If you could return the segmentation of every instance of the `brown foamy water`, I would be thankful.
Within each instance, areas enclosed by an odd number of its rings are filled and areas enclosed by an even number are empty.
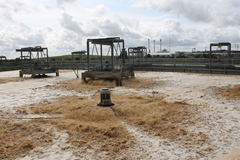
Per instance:
[[[157,92],[147,95],[136,95],[114,92],[111,96],[112,102],[116,104],[112,109],[108,107],[97,107],[100,100],[100,88],[108,88],[112,89],[116,87],[115,81],[91,80],[84,84],[80,79],[75,79],[69,81],[61,82],[55,85],[55,88],[65,90],[87,93],[93,91],[90,98],[82,96],[67,96],[54,101],[45,101],[42,103],[20,107],[16,111],[16,115],[29,115],[33,114],[38,115],[48,115],[48,118],[28,119],[5,119],[1,120],[0,143],[0,159],[13,159],[17,157],[26,155],[32,150],[39,146],[47,146],[52,145],[52,131],[47,129],[52,127],[57,128],[60,133],[68,133],[69,137],[68,143],[72,145],[75,150],[73,154],[81,155],[80,151],[76,151],[80,148],[84,148],[81,152],[91,150],[95,153],[104,153],[111,158],[115,159],[121,156],[121,159],[128,159],[126,153],[138,142],[127,129],[125,124],[133,126],[151,135],[168,140],[169,142],[184,143],[184,148],[191,150],[193,146],[209,146],[209,139],[208,135],[200,131],[192,131],[187,127],[193,127],[200,122],[204,123],[203,119],[199,118],[198,106],[189,105],[185,100],[174,102],[176,101],[169,102],[165,101],[161,94]],[[142,89],[147,89],[164,84],[164,82],[148,78],[130,78],[123,81],[123,87],[130,88],[137,90]],[[218,88],[220,92],[231,93],[233,98],[238,96],[239,87],[236,86],[231,88]],[[199,154],[205,154],[212,152],[212,148],[208,147],[203,150],[200,150]],[[49,89],[54,88],[46,86]]]
[[[235,85],[231,87],[224,87],[218,88],[220,87],[214,87],[213,89],[216,95],[220,95],[228,99],[239,99],[240,97],[240,85]]]
[[[25,121],[17,120],[13,121],[13,119],[8,119],[4,120],[1,120],[0,123],[1,128],[0,133],[0,159],[14,159],[20,156],[24,156],[31,150],[38,146],[46,144],[49,145],[51,144],[51,133],[46,131],[47,124],[48,123],[43,120],[35,120]]]
[[[0,78],[0,84],[4,83],[13,82],[17,82],[25,80],[24,79],[20,77],[10,77],[8,78]]]

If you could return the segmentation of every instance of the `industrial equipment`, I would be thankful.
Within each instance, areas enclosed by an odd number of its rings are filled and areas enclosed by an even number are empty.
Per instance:
[[[121,54],[124,56],[119,56],[122,55],[120,54],[125,52],[124,44],[124,40],[119,38],[120,37],[111,37],[111,38],[89,39],[87,41],[87,71],[83,72],[82,74],[82,78],[85,82],[87,78],[90,79],[106,79],[115,80],[118,87],[122,85],[122,80],[123,78],[127,78],[131,76],[134,76],[134,73],[132,69],[128,68],[126,64],[125,63],[125,54]],[[90,55],[90,46],[92,46],[92,55]],[[108,50],[108,51],[105,55],[103,52]],[[108,49],[105,47],[109,47]]]
[[[98,106],[106,107],[109,107],[115,105],[111,102],[110,93],[110,92],[108,88],[104,88],[101,90],[100,97],[100,104],[99,102]]]
[[[40,75],[45,76],[45,74],[50,73],[56,73],[56,76],[59,76],[59,70],[54,68],[50,66],[49,61],[48,53],[48,49],[40,46],[35,46],[37,47],[28,47],[26,48],[16,49],[16,52],[20,52],[21,54],[20,59],[21,57],[21,69],[18,76],[23,77],[24,74],[31,74],[33,78],[37,75]]]

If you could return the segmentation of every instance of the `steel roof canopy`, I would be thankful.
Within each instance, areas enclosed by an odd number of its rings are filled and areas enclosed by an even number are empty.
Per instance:
[[[146,49],[146,47],[144,46],[140,46],[136,47],[129,47],[129,49]]]
[[[91,42],[93,44],[98,44],[107,45],[111,45],[116,42],[124,42],[124,40],[122,39],[119,38],[121,37],[113,37],[109,38],[104,38],[92,39],[88,39],[87,42]]]
[[[85,51],[73,51],[75,52],[71,52],[71,54],[85,54],[87,52]]]
[[[211,43],[210,46],[227,46],[232,44],[228,42],[222,42],[220,43]]]
[[[35,47],[29,47],[18,49],[16,49],[16,52],[23,52],[23,51],[27,52],[31,51],[32,52],[40,52],[38,51],[44,52],[42,51],[48,48],[42,48],[41,46],[37,46]]]

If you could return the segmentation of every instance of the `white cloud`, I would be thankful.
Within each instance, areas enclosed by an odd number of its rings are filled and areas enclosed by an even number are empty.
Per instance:
[[[95,8],[89,10],[90,13],[95,16],[100,17],[104,16],[106,14],[107,10],[107,8],[102,4],[97,5]]]
[[[0,8],[4,10],[6,10],[10,12],[14,12],[18,13],[22,11],[25,12],[32,12],[38,10],[36,11],[42,10],[44,9],[44,5],[41,4],[35,1],[29,0],[20,0],[22,1],[16,0],[10,0],[12,1],[6,0],[1,0],[0,4]]]
[[[124,17],[116,16],[114,17],[119,24],[119,25],[123,26],[127,28],[136,29],[140,27],[139,24],[139,20],[135,18],[128,17]]]
[[[60,6],[61,5],[64,3],[73,3],[77,1],[78,0],[57,0],[57,2]]]
[[[118,36],[122,34],[122,30],[120,26],[117,22],[113,21],[112,21],[109,19],[105,19],[99,22],[99,26],[97,27],[99,27],[101,31],[104,36]]]
[[[90,38],[102,38],[115,36],[119,36],[125,40],[125,47],[143,46],[147,46],[147,40],[151,38],[151,45],[156,39],[156,49],[159,44],[159,38],[163,40],[164,48],[168,48],[169,38],[171,39],[172,51],[179,50],[191,50],[191,48],[196,48],[203,51],[212,42],[230,42],[234,44],[240,43],[240,31],[239,29],[240,19],[238,11],[240,10],[240,2],[237,0],[204,0],[200,1],[180,0],[163,0],[159,1],[153,0],[134,0],[125,5],[122,1],[102,1],[60,0],[51,1],[45,0],[12,0],[10,1],[4,0],[0,2],[0,53],[9,56],[13,56],[16,48],[40,45],[49,48],[49,55],[57,55],[68,54],[75,50],[86,50],[86,40]],[[135,2],[133,7],[128,6],[131,2]]]
[[[82,34],[83,32],[83,31],[80,25],[82,24],[78,22],[79,21],[74,20],[72,16],[66,13],[64,13],[60,16],[59,20],[62,27],[70,31],[77,32],[78,34]]]
[[[240,23],[240,16],[238,13],[240,9],[240,2],[237,0],[204,0],[200,1],[184,0],[163,0],[159,1],[153,0],[137,0],[137,1],[133,6],[135,7],[153,9],[158,11],[161,12],[173,14],[177,16],[181,16],[195,22],[201,22],[210,23],[217,26],[235,25],[239,25]]]

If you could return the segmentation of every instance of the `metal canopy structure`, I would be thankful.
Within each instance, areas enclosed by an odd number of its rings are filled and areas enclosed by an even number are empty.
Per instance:
[[[74,72],[77,77],[78,78],[79,78],[78,65],[77,63],[82,63],[83,66],[84,64],[83,63],[83,59],[82,55],[85,55],[86,53],[86,51],[84,50],[80,51],[77,51],[71,52],[72,56],[72,60],[74,61],[74,66],[76,66],[72,68]],[[76,59],[77,57],[79,60],[78,62]]]
[[[111,37],[109,38],[88,39],[87,42],[87,71],[82,73],[82,79],[86,82],[86,78],[93,79],[111,79],[116,80],[116,84],[119,86],[123,85],[122,84],[122,80],[123,78],[127,78],[130,76],[134,76],[134,74],[133,70],[128,69],[124,67],[125,61],[125,55],[124,40],[119,37]],[[98,59],[99,57],[100,61],[96,60],[95,59],[95,63],[93,63],[94,60],[89,61],[91,60],[90,53],[90,46],[92,49],[92,55],[96,52]],[[107,51],[103,49],[103,45],[109,47]],[[107,58],[111,58],[109,62],[108,59],[105,60],[104,65],[103,62],[103,58]],[[116,63],[118,62],[120,58],[122,58],[122,62],[118,64]],[[107,55],[103,53],[103,51],[108,54]],[[90,65],[91,62],[91,67]],[[110,52],[110,56],[109,55]]]
[[[216,46],[221,49],[223,45],[224,46],[228,46],[227,47],[228,61],[229,60],[231,53],[231,43],[227,42],[223,42],[221,43],[211,43],[210,46],[210,58],[212,61],[212,53],[213,55],[212,47]],[[221,51],[222,53],[222,50]]]
[[[104,38],[92,39],[88,39],[87,42],[91,42],[92,44],[107,45],[113,45],[113,43],[117,43],[121,42],[124,43],[124,40],[122,39],[119,38],[121,37],[111,37],[109,38]]]
[[[49,65],[48,53],[48,49],[45,47],[37,46],[35,47],[29,47],[18,49],[16,49],[16,52],[21,52],[21,57],[20,55],[21,61],[21,66],[20,77],[23,77],[23,74],[31,74],[33,78],[36,74],[41,75],[41,74],[44,75],[47,73],[56,73],[56,76],[60,75],[59,74],[58,70],[54,69],[51,69]]]
[[[103,45],[105,45],[109,46],[109,49],[107,54],[111,53],[111,60],[110,62],[111,66],[111,70],[113,73],[115,69],[114,56],[118,56],[118,51],[120,55],[123,49],[124,51],[124,40],[119,37],[110,37],[112,38],[107,38],[89,39],[87,41],[87,59],[88,71],[90,71],[90,45],[92,45],[92,53],[95,51],[97,55],[100,53],[100,59],[101,67],[100,69],[101,71],[104,70],[103,63]],[[125,56],[123,56],[123,64],[125,61]],[[100,47],[100,49],[98,49],[97,45],[101,46]]]
[[[71,52],[72,56],[72,60],[74,60],[74,57],[77,56],[78,56],[77,59],[78,57],[80,61],[80,58],[82,61],[82,55],[86,54],[86,51],[73,51],[75,52]]]
[[[0,56],[0,60],[3,61],[1,60],[6,60],[8,58],[5,56]]]
[[[139,58],[143,60],[145,55],[146,57],[147,55],[147,48],[144,46],[140,46],[136,47],[129,47],[128,50],[128,57],[133,58]]]
[[[80,55],[85,54],[87,52],[84,50],[80,51],[76,51],[70,53],[73,55],[75,54]]]

